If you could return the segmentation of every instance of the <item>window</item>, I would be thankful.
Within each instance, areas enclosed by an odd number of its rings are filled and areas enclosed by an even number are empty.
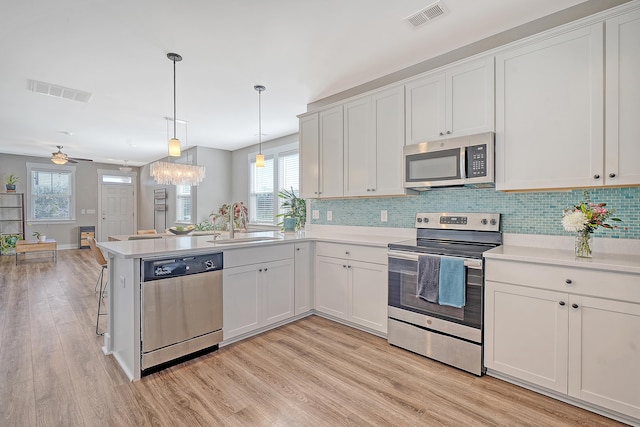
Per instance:
[[[279,202],[278,193],[282,188],[293,189],[297,194],[299,187],[299,154],[295,144],[284,147],[280,147],[280,151],[265,152],[265,164],[263,168],[255,168],[255,152],[249,156],[250,185],[249,218],[250,223],[274,225],[279,222],[275,216],[279,211]]]
[[[176,185],[176,222],[181,223],[187,223],[191,222],[192,199],[191,196],[191,186],[185,185]]]
[[[70,221],[75,220],[75,166],[59,166],[51,167],[46,165],[27,163],[29,180],[28,191],[29,221],[36,221],[53,222],[60,221]]]

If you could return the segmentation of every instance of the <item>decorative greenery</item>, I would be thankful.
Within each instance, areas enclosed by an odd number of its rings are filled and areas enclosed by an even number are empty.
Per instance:
[[[210,217],[214,224],[214,229],[220,229],[228,232],[230,219],[231,204],[225,203],[219,208],[217,212],[211,212]],[[248,208],[241,202],[235,202],[234,217],[234,227],[237,229],[244,229],[246,230],[248,222]],[[224,222],[222,224],[218,224],[218,220],[222,218]]]
[[[590,202],[589,191],[584,191],[585,200],[563,211],[562,225],[566,231],[581,233],[586,234],[593,233],[599,227],[610,229],[617,228],[617,226],[612,226],[604,221],[610,221],[621,222],[622,220],[618,218],[611,217],[616,211],[616,209],[607,210],[606,203],[594,203]]]
[[[618,218],[610,217],[615,213],[616,209],[607,210],[606,203],[591,203],[588,191],[584,191],[585,200],[563,211],[562,225],[566,231],[577,232],[575,251],[577,256],[582,257],[592,257],[591,239],[592,233],[599,227],[610,229],[618,228],[607,223],[608,220],[618,222],[622,221]]]
[[[296,195],[296,194],[292,187],[291,190],[282,190],[278,193],[278,197],[282,200],[280,207],[286,210],[282,213],[275,216],[278,218],[293,218],[296,220],[295,229],[299,230],[305,226],[306,220],[306,201]],[[282,226],[283,222],[278,223],[278,225]]]
[[[42,232],[36,231],[34,231],[32,235],[33,236],[37,239],[41,239],[39,238],[43,235]]]
[[[19,177],[13,174],[11,174],[7,177],[6,182],[6,184],[9,185],[14,185],[20,181]]]
[[[21,234],[7,234],[0,236],[0,253],[5,255],[12,254],[13,250],[16,246],[16,242],[21,238]]]

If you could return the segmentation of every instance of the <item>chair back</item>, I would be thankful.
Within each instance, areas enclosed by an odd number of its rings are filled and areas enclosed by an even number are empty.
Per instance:
[[[137,230],[137,233],[135,233],[139,235],[148,234],[157,234],[157,231],[154,229],[150,229],[148,230]]]
[[[94,238],[90,236],[86,238],[86,239],[89,244],[90,248],[97,263],[101,265],[102,266],[106,266],[107,262],[102,252],[97,246]]]

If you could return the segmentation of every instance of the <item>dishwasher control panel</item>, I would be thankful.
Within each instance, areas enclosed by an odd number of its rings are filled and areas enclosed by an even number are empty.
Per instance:
[[[143,282],[147,282],[167,278],[177,277],[219,270],[223,268],[223,252],[215,252],[201,255],[178,257],[170,257],[159,259],[151,259],[143,260]]]

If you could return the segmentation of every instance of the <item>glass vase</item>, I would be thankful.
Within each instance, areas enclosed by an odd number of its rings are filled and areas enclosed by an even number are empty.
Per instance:
[[[575,254],[577,257],[588,258],[592,258],[593,240],[593,233],[580,233],[576,236],[575,243]]]

